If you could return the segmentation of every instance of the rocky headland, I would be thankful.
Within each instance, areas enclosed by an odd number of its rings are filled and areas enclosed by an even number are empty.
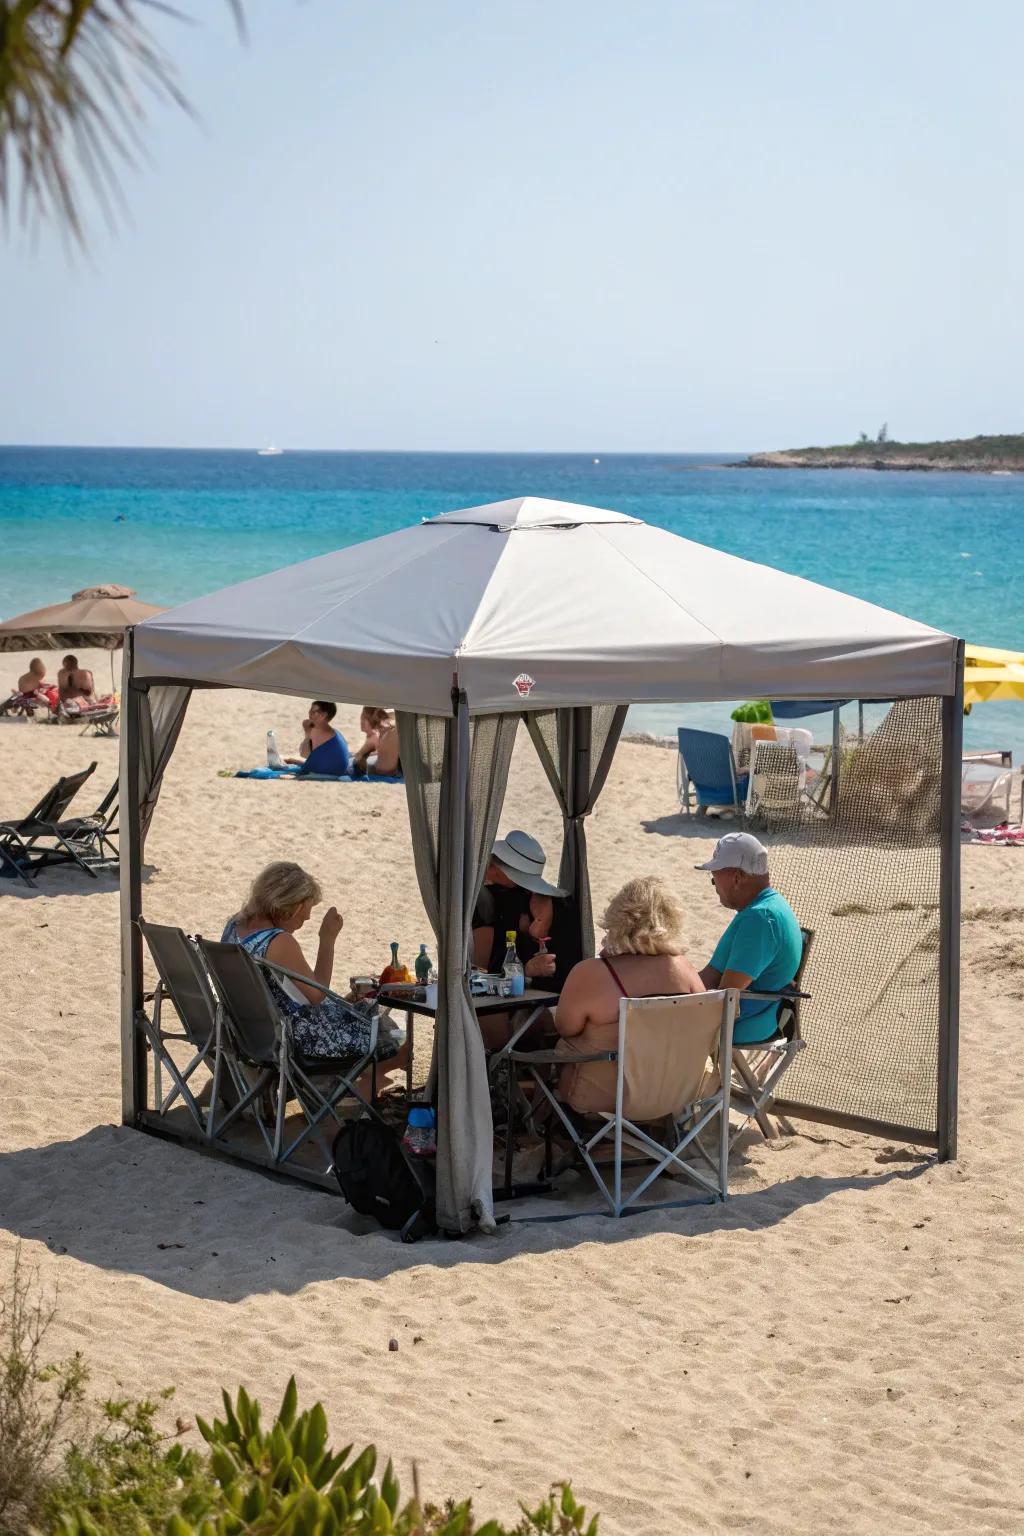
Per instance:
[[[967,439],[919,443],[867,440],[848,445],[817,447],[756,453],[741,461],[737,467],[784,469],[838,469],[851,468],[896,471],[976,472],[1001,474],[1024,473],[1024,435],[991,435]]]

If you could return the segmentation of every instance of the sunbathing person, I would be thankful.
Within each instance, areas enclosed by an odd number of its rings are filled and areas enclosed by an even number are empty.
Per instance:
[[[242,944],[255,958],[263,958],[292,970],[308,980],[296,981],[264,973],[282,1015],[289,1020],[295,1045],[307,1057],[345,1058],[365,1054],[370,1042],[370,1020],[359,1008],[323,994],[333,975],[336,942],[344,923],[336,907],[330,906],[320,922],[318,954],[311,970],[295,937],[323,896],[318,881],[297,864],[283,861],[270,864],[255,878],[243,908],[225,925],[222,942]],[[373,1058],[389,1062],[389,1070],[405,1065],[409,1047],[388,1036],[378,1039]]]
[[[330,702],[317,700],[310,704],[308,716],[303,722],[303,739],[298,756],[285,759],[288,764],[299,765],[298,778],[312,774],[340,777],[350,776],[351,770],[351,758],[346,739],[333,727],[332,722],[337,712],[337,706]]]
[[[363,706],[360,717],[360,727],[364,734],[364,741],[352,758],[352,771],[354,775],[363,773],[373,776],[395,776],[401,774],[398,731],[395,723],[388,709],[376,706]]]
[[[557,1050],[570,1063],[560,1072],[559,1096],[580,1112],[614,1111],[617,1069],[615,1061],[572,1064],[572,1056],[617,1049],[620,997],[670,996],[704,992],[705,986],[693,964],[684,956],[682,942],[683,912],[664,884],[652,876],[629,881],[610,902],[603,919],[606,934],[600,956],[575,965],[564,985],[555,1015],[555,1027],[560,1038]]]
[[[70,654],[65,656],[58,677],[57,683],[60,702],[64,704],[76,704],[81,707],[88,707],[95,703],[95,687],[93,675],[88,669],[80,668],[77,657]]]
[[[798,920],[784,897],[769,884],[767,849],[750,833],[731,832],[719,839],[710,860],[695,867],[709,871],[721,904],[736,913],[700,975],[706,987],[773,992],[792,984],[802,957],[803,940]],[[734,1027],[734,1041],[748,1043],[769,1039],[777,1030],[778,1002],[742,998]]]
[[[28,671],[19,678],[17,686],[19,693],[26,697],[30,697],[37,694],[44,697],[47,686],[46,679],[46,666],[41,658],[35,657],[30,661]]]

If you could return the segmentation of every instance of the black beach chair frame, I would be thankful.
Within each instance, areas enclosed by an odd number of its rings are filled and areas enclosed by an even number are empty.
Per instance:
[[[197,939],[196,943],[221,1004],[225,1026],[222,1046],[241,1097],[217,1125],[218,1140],[242,1112],[250,1107],[275,1166],[284,1164],[313,1136],[331,1162],[331,1147],[322,1127],[328,1117],[341,1126],[337,1105],[343,1097],[353,1097],[371,1114],[372,1106],[359,1090],[356,1079],[373,1063],[378,1021],[373,1017],[368,1051],[358,1056],[334,1059],[305,1057],[295,1046],[289,1021],[283,1018],[266,979],[267,974],[309,984],[309,978],[266,960],[253,957],[242,945]],[[285,1144],[285,1119],[288,1100],[298,1102],[306,1125],[289,1143]],[[261,1101],[268,1089],[277,1093],[272,1133]],[[327,987],[322,989],[326,997],[347,1001]],[[323,1091],[315,1079],[330,1079]],[[244,1069],[256,1076],[252,1081]]]
[[[61,831],[61,821],[71,803],[97,766],[95,760],[89,767],[76,774],[60,778],[29,813],[21,819],[0,823],[0,864],[10,867],[16,875],[33,888],[36,884],[34,874],[52,864],[73,863],[86,870],[93,879],[97,873],[76,849],[73,842]]]
[[[57,830],[68,846],[74,850],[77,862],[91,868],[109,868],[119,864],[119,852],[113,837],[117,830],[119,781],[115,780],[109,791],[91,816],[72,818],[59,824]]]
[[[195,945],[181,929],[150,924],[140,917],[137,922],[160,976],[155,991],[144,999],[153,1003],[152,1019],[144,1015],[144,1029],[153,1054],[154,1096],[158,1113],[164,1116],[180,1096],[197,1127],[208,1141],[214,1140],[218,1129],[216,1117],[221,1104],[223,1057],[220,1047],[223,1029],[222,1010]],[[205,1112],[193,1094],[189,1081],[201,1065],[213,1074],[211,1097]],[[194,1053],[184,1068],[179,1068],[167,1048],[167,1041],[188,1042]],[[163,1027],[163,1000],[169,1000],[177,1013],[182,1031],[173,1033]],[[174,1086],[164,1096],[162,1074],[166,1068]]]
[[[766,1140],[777,1139],[778,1132],[767,1116],[780,1081],[806,1043],[801,1032],[801,1003],[809,999],[810,994],[800,990],[804,972],[814,936],[813,930],[801,928],[802,948],[800,964],[791,986],[776,992],[747,992],[742,996],[757,1000],[771,1000],[779,1003],[777,1030],[771,1038],[760,1042],[738,1043],[734,1040],[732,1052],[733,1082],[731,1106],[742,1118],[733,1128],[730,1145],[734,1145],[751,1120],[755,1120]]]

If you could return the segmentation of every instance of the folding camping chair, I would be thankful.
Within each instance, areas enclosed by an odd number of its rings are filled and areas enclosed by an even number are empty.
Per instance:
[[[222,1062],[220,1046],[222,1035],[222,1013],[195,945],[180,928],[151,924],[139,916],[138,927],[145,940],[160,978],[152,995],[153,1018],[143,1017],[144,1030],[154,1057],[154,1092],[158,1113],[164,1116],[180,1096],[196,1125],[209,1141],[216,1135],[216,1116],[222,1093]],[[210,1102],[205,1114],[192,1092],[189,1082],[198,1068],[204,1065],[213,1077]],[[167,1049],[167,1041],[188,1042],[194,1053],[185,1067],[181,1070]],[[163,1028],[162,1009],[165,998],[173,1005],[183,1032],[171,1033]],[[162,1073],[165,1068],[175,1085],[163,1095]]]
[[[739,776],[730,738],[720,734],[680,727],[678,731],[677,789],[680,804],[687,815],[692,815],[691,794],[698,814],[703,816],[711,806],[731,809],[744,819],[748,780],[747,775]]]
[[[749,776],[746,803],[746,817],[749,822],[757,822],[769,828],[799,819],[803,810],[806,779],[806,765],[801,760],[794,745],[777,740],[755,738],[751,745]]]
[[[119,706],[111,696],[98,705],[80,705],[61,701],[44,717],[44,723],[59,725],[81,725],[79,736],[89,735],[116,738],[118,734]]]
[[[70,854],[64,852],[64,856],[89,869],[108,868],[118,865],[119,855],[113,836],[117,829],[119,783],[116,779],[91,816],[78,817],[59,822],[56,831],[63,843],[53,848],[54,862],[63,862],[62,851],[71,850]],[[45,834],[39,841],[45,841]]]
[[[78,735],[83,736],[91,735],[99,737],[114,738],[118,737],[119,706],[113,705],[105,709],[92,711],[84,711],[80,717],[83,726]]]
[[[755,1000],[772,1000],[778,1003],[776,1032],[766,1040],[747,1043],[732,1042],[733,1081],[730,1108],[741,1116],[740,1123],[733,1128],[730,1141],[732,1147],[753,1118],[766,1140],[776,1139],[778,1134],[768,1117],[778,1084],[806,1043],[801,1034],[800,1007],[809,995],[801,990],[803,975],[814,936],[813,930],[801,928],[802,950],[799,966],[791,986],[775,993],[747,992],[742,996]]]
[[[379,1020],[372,1018],[369,1050],[361,1056],[335,1059],[304,1057],[294,1044],[288,1019],[283,1018],[266,979],[266,973],[308,983],[308,979],[266,960],[256,960],[242,945],[205,940],[197,936],[196,942],[222,1006],[226,1028],[223,1045],[241,1097],[217,1125],[218,1138],[249,1106],[276,1166],[285,1163],[313,1135],[331,1162],[331,1148],[320,1126],[329,1115],[340,1126],[336,1105],[348,1094],[370,1111],[371,1107],[356,1086],[356,1079],[372,1063]],[[306,1127],[285,1145],[285,1112],[290,1099],[298,1101]],[[276,1092],[277,1102],[272,1137],[260,1101],[266,1089]],[[346,1001],[328,988],[323,989],[325,996]],[[329,1079],[322,1092],[316,1079]],[[255,1075],[253,1082],[242,1068]]]
[[[538,1091],[570,1140],[573,1157],[585,1166],[614,1216],[680,1202],[644,1202],[641,1197],[661,1174],[688,1179],[712,1199],[727,1199],[728,1179],[730,1072],[720,1070],[709,1079],[708,1064],[729,1061],[737,994],[733,989],[681,996],[620,999],[617,1050],[568,1057],[556,1051],[511,1052],[510,1061],[528,1071]],[[615,1110],[584,1116],[581,1129],[544,1074],[586,1061],[615,1062]],[[638,1162],[655,1164],[634,1190],[623,1195],[622,1170]],[[593,1154],[609,1138],[613,1145],[612,1186],[603,1176]],[[717,1119],[718,1160],[700,1147],[699,1134]],[[691,1147],[711,1163],[713,1176],[696,1167],[682,1155]],[[550,1171],[550,1131],[555,1121],[547,1119],[546,1162]],[[623,1164],[624,1145],[641,1156]],[[601,1123],[591,1133],[588,1123],[595,1118]]]
[[[32,721],[38,709],[48,713],[50,707],[48,699],[37,692],[23,693],[14,689],[7,698],[0,701],[0,718],[19,718]]]
[[[59,824],[76,795],[97,767],[95,760],[89,767],[74,775],[60,778],[29,813],[21,819],[0,823],[0,868],[9,868],[29,885],[35,887],[34,873],[50,864],[71,861],[83,867],[95,879],[95,871],[80,858],[67,838],[62,835]],[[48,840],[45,846],[37,846],[44,839]]]

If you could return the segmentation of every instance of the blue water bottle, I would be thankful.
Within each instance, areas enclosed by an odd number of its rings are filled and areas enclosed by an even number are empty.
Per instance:
[[[426,1104],[410,1107],[403,1139],[403,1144],[410,1155],[419,1157],[435,1155],[436,1151],[436,1117],[433,1109]]]

